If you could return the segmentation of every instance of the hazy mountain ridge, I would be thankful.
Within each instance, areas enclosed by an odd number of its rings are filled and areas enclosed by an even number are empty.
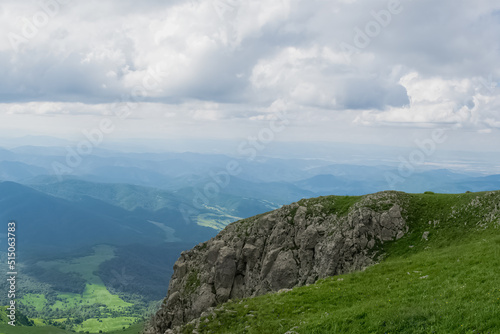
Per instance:
[[[220,188],[219,193],[268,200],[280,205],[306,197],[312,197],[325,194],[356,195],[386,190],[391,187],[406,192],[438,191],[447,193],[485,190],[484,182],[491,182],[490,191],[500,187],[498,179],[485,179],[486,175],[482,175],[476,172],[454,171],[441,167],[415,166],[415,170],[409,175],[402,176],[395,165],[384,165],[382,160],[377,164],[349,164],[319,159],[286,159],[261,157],[251,160],[216,154],[184,153],[127,153],[96,149],[92,155],[82,156],[81,162],[70,174],[56,175],[52,165],[55,162],[66,164],[66,148],[50,147],[20,147],[16,149],[0,151],[0,175],[4,181],[20,182],[24,184],[51,183],[69,178],[98,183],[121,183],[158,188],[170,191],[185,189],[197,189],[203,192],[203,188],[210,182],[214,182],[213,175],[224,174],[228,162],[236,161],[241,168],[238,174],[230,177],[229,184]],[[401,177],[400,182],[392,186],[387,179],[388,172]],[[318,178],[328,176],[332,179],[318,184]],[[265,197],[269,191],[275,195]]]
[[[166,291],[173,264],[181,252],[213,236],[231,222],[279,208],[284,204],[322,195],[361,195],[388,189],[386,174],[400,175],[396,167],[382,165],[354,165],[317,159],[285,159],[260,157],[252,161],[216,154],[178,153],[125,153],[96,149],[93,155],[84,157],[81,165],[76,168],[73,175],[54,176],[51,165],[54,161],[65,162],[65,148],[20,147],[12,150],[0,150],[0,180],[13,181],[0,183],[0,218],[4,220],[14,219],[19,222],[23,251],[35,250],[41,257],[68,251],[68,257],[79,247],[87,248],[102,243],[115,245],[117,257],[100,265],[99,274],[109,291],[126,296],[138,291],[147,299],[163,297]],[[439,191],[444,193],[495,189],[500,187],[499,175],[482,176],[472,172],[458,173],[449,169],[418,169],[395,187],[408,192]],[[234,160],[240,164],[241,173],[227,177],[225,168],[228,162]],[[31,273],[57,286],[58,280],[50,281],[53,277],[36,270]],[[131,251],[151,257],[143,261]],[[67,286],[68,290],[81,291],[80,286]],[[144,275],[148,277],[142,285],[138,283]],[[162,252],[169,253],[162,260]]]

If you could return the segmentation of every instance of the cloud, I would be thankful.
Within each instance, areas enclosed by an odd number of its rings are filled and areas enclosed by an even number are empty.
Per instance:
[[[417,126],[427,126],[431,124],[448,124],[455,127],[476,127],[480,128],[489,127],[500,127],[500,115],[498,111],[500,104],[500,95],[494,84],[479,77],[468,79],[452,79],[446,80],[439,77],[433,77],[427,78],[413,71],[400,79],[401,85],[406,88],[411,101],[410,105],[403,108],[392,107],[382,112],[366,111],[356,118],[355,122],[367,125],[382,124],[399,124]]]
[[[169,110],[176,106],[194,120],[261,119],[273,110],[270,106],[278,100],[295,111],[323,119],[322,113],[356,113],[356,124],[369,126],[405,124],[415,126],[444,123],[459,127],[474,127],[480,130],[498,126],[498,89],[493,86],[500,74],[497,64],[500,54],[500,3],[492,0],[477,0],[473,5],[452,0],[433,1],[427,0],[416,1],[402,0],[396,10],[391,10],[391,2],[386,0],[328,1],[283,0],[257,1],[218,0],[154,1],[109,0],[69,1],[56,0],[24,1],[5,0],[0,7],[0,28],[4,33],[0,40],[0,98],[3,103],[24,104],[23,112],[36,113],[30,103],[41,102],[38,114],[60,113],[77,114],[76,109],[95,110],[80,105],[105,105],[120,100],[162,105]],[[79,107],[57,108],[47,103],[62,103]],[[19,107],[1,108],[10,112]],[[358,44],[364,39],[366,45]]]
[[[15,103],[6,103],[0,104],[0,110],[4,113],[8,115],[66,115],[74,114],[75,115],[106,115],[106,106],[102,105],[86,105],[82,103],[70,103],[48,102],[30,102],[21,104]]]
[[[270,100],[278,96],[285,97],[299,104],[338,110],[349,109],[384,108],[388,106],[401,106],[408,103],[405,89],[400,85],[385,78],[372,75],[360,75],[354,67],[348,64],[342,54],[336,53],[327,47],[314,46],[309,49],[288,47],[270,59],[261,60],[253,69],[251,80],[254,87],[262,94],[267,94]]]

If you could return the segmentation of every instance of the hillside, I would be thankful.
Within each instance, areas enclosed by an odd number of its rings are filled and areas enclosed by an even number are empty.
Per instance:
[[[89,196],[82,195],[76,202],[52,196],[23,185],[11,182],[0,182],[0,219],[7,221],[15,219],[19,222],[19,229],[23,236],[19,241],[26,250],[34,249],[36,253],[42,249],[46,252],[50,250],[58,251],[91,246],[101,243],[106,244],[123,245],[135,243],[152,244],[159,244],[165,242],[166,232],[160,227],[147,221],[161,222],[165,226],[175,229],[175,237],[180,237],[185,242],[193,242],[214,235],[213,230],[192,224],[188,230],[180,213],[166,208],[157,212],[130,211]]]
[[[152,320],[146,333],[182,332],[191,333],[195,326],[199,333],[319,333],[331,332],[354,333],[483,333],[499,331],[500,280],[495,270],[500,264],[500,234],[498,228],[500,216],[500,192],[474,193],[451,195],[384,192],[360,197],[342,197],[332,196],[300,201],[272,212],[233,223],[213,239],[183,254],[174,267],[174,273],[164,305]]]
[[[74,331],[64,330],[56,327],[50,326],[32,326],[28,327],[24,326],[15,326],[15,327],[8,325],[0,324],[0,334],[69,334],[74,333]],[[107,334],[138,334],[143,327],[142,323],[131,325],[129,328],[112,331],[104,332]]]

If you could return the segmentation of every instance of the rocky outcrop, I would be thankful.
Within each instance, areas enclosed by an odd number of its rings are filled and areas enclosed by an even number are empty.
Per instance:
[[[383,192],[362,197],[352,204],[353,199],[333,196],[300,201],[271,212],[230,224],[214,238],[183,253],[174,266],[174,273],[171,280],[167,297],[161,308],[152,319],[146,333],[164,333],[168,330],[184,324],[198,317],[209,308],[225,302],[230,299],[254,296],[312,283],[321,278],[363,269],[375,263],[380,255],[380,244],[403,237],[409,230],[402,212],[404,194],[395,192]]]

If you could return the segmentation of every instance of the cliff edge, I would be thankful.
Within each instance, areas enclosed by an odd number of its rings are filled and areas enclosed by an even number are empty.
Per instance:
[[[375,263],[380,255],[378,245],[403,237],[409,230],[402,211],[405,197],[403,193],[389,191],[358,197],[347,197],[331,196],[305,200],[285,206],[277,210],[230,224],[214,238],[182,253],[175,265],[167,296],[161,308],[147,326],[146,333],[164,333],[199,317],[206,310],[231,299],[249,297],[313,283],[320,278],[361,270]]]

